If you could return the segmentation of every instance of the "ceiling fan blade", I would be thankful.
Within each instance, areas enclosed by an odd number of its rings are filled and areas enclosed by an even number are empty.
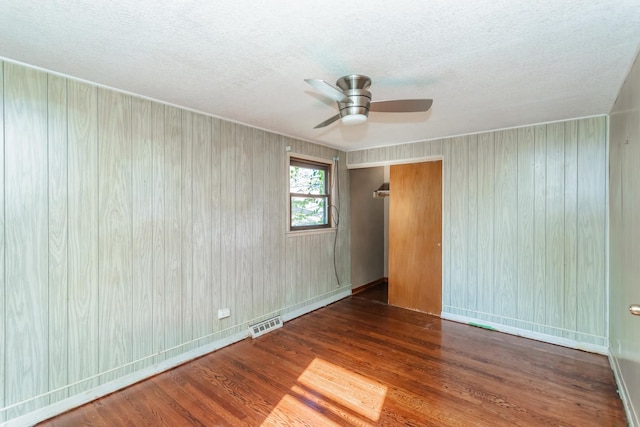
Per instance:
[[[328,126],[330,124],[331,124],[336,121],[340,118],[340,114],[336,114],[338,115],[333,116],[330,118],[321,123],[314,127],[314,129],[316,129]]]
[[[407,99],[405,100],[373,101],[370,104],[369,110],[373,112],[396,112],[400,113],[407,112],[420,112],[429,110],[433,102],[433,99]]]
[[[328,97],[338,102],[349,103],[354,102],[346,96],[341,90],[327,82],[323,80],[317,79],[305,79],[306,82],[312,86],[318,91]]]

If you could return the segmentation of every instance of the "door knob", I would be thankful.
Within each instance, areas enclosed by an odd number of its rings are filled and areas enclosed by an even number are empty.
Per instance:
[[[632,315],[639,316],[640,316],[640,304],[633,304],[629,306],[629,311]]]

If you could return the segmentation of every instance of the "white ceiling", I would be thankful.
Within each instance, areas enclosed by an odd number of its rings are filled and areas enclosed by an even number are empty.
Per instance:
[[[102,0],[84,1],[0,0],[0,56],[13,60],[283,134],[347,150],[402,143],[522,125],[608,113],[640,46],[640,0],[500,0],[322,1]],[[337,113],[336,104],[315,92],[303,79],[318,78],[334,83],[338,77],[355,72],[372,77],[373,99],[431,98],[435,101],[430,112],[405,114],[371,113],[367,124],[347,128],[339,122],[317,131],[312,127]]]

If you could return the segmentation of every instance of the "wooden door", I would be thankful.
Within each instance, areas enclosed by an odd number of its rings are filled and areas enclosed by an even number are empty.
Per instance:
[[[389,257],[389,283],[388,290],[389,304],[440,316],[442,307],[442,250],[441,246],[442,236],[442,161],[399,165],[390,166]]]

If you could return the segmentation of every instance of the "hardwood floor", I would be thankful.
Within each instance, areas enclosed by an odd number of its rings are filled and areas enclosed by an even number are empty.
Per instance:
[[[625,416],[606,357],[441,320],[435,317],[358,298],[351,297],[287,323],[284,327],[254,340],[245,340],[45,422],[42,426],[185,425],[341,425],[484,426],[626,426]]]
[[[380,283],[374,286],[369,287],[357,293],[352,294],[354,298],[363,298],[371,301],[375,301],[386,304],[388,303],[388,283],[384,282],[385,283]]]

